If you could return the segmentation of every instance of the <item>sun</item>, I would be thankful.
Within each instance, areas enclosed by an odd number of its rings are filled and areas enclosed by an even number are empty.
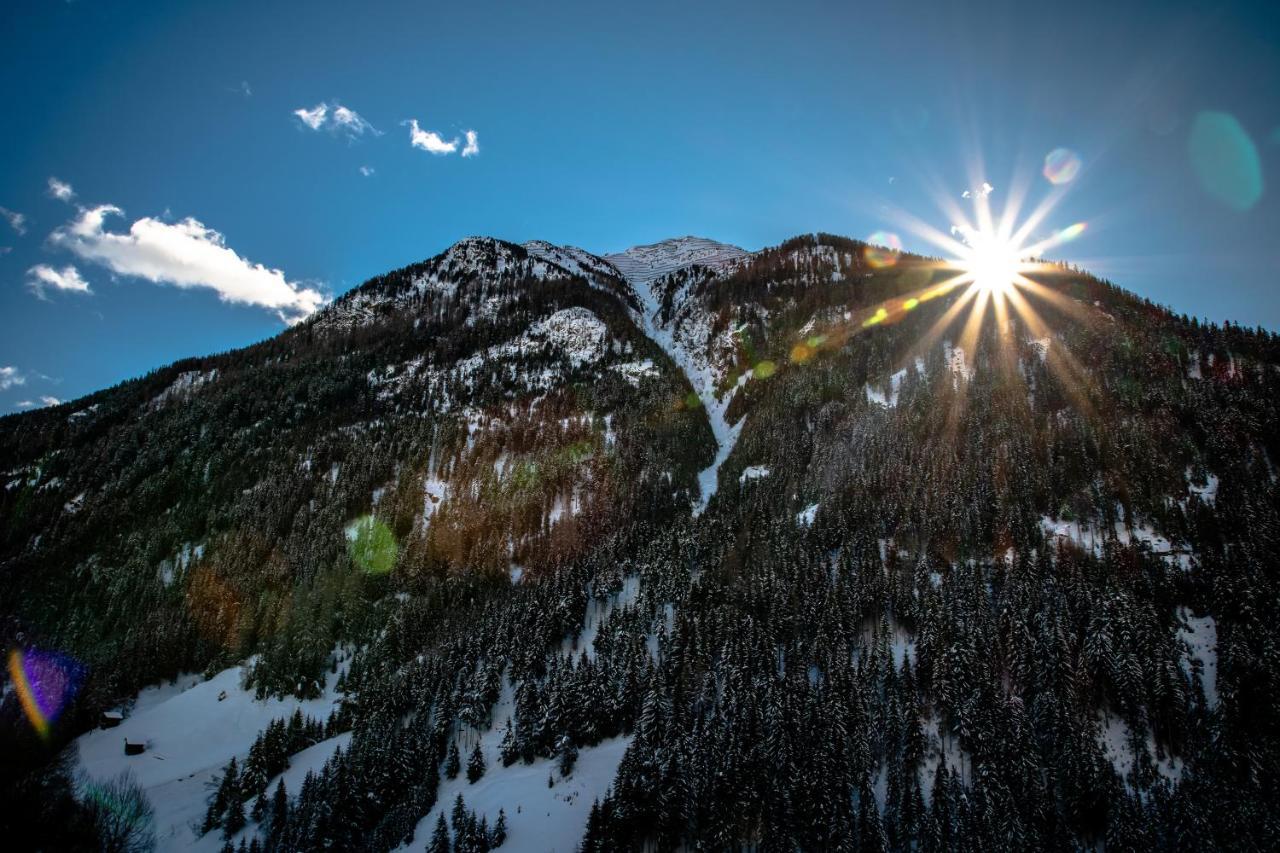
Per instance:
[[[1010,240],[991,230],[973,230],[966,233],[966,251],[953,261],[953,265],[972,281],[972,286],[992,294],[1007,295],[1027,270],[1029,265],[1023,262],[1020,247]]]

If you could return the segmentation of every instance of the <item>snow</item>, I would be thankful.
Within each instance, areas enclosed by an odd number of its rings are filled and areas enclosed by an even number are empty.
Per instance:
[[[554,759],[540,758],[527,765],[518,761],[507,768],[502,765],[499,747],[514,705],[514,689],[504,680],[502,695],[494,710],[494,725],[480,734],[479,741],[487,772],[474,784],[468,783],[465,770],[454,779],[441,779],[436,805],[417,825],[412,843],[401,850],[421,850],[433,831],[439,813],[447,817],[459,792],[467,806],[494,826],[500,809],[505,810],[508,838],[500,849],[506,853],[533,851],[537,853],[573,853],[582,839],[592,803],[603,798],[616,776],[618,767],[632,737],[614,737],[597,745],[581,748],[572,774],[567,779],[560,776]],[[468,729],[457,738],[464,763],[476,742],[476,734]],[[554,786],[548,787],[548,777],[554,777]]]
[[[302,701],[294,698],[255,700],[252,692],[241,689],[245,666],[238,666],[223,671],[206,681],[183,687],[168,685],[141,691],[131,712],[117,728],[91,731],[77,739],[80,765],[87,776],[100,781],[131,768],[154,807],[158,850],[218,850],[223,843],[216,832],[197,840],[191,826],[200,822],[207,807],[208,783],[215,778],[233,755],[243,761],[260,731],[276,718],[291,716],[295,710],[325,720],[338,701],[332,689],[338,675],[328,675],[325,691],[319,699]],[[123,739],[146,741],[147,751],[137,756],[124,756]],[[226,698],[219,702],[218,695],[225,690]],[[190,675],[178,682],[186,686]]]
[[[1199,352],[1196,350],[1192,350],[1188,353],[1187,374],[1188,378],[1199,380],[1203,378],[1202,377]]]
[[[158,408],[172,399],[188,397],[203,386],[216,380],[218,373],[217,368],[207,372],[195,371],[182,372],[168,387],[153,399],[150,404],[151,408]]]
[[[431,518],[450,494],[450,484],[446,481],[433,474],[426,477],[424,481],[424,494],[422,522],[425,529]]]
[[[767,467],[758,465],[749,466],[743,470],[739,480],[740,484],[745,484],[747,480],[761,478],[769,476],[771,470]]]
[[[891,375],[889,382],[889,391],[887,395],[879,389],[874,387],[868,382],[866,386],[866,395],[869,402],[876,403],[887,408],[895,407],[898,402],[900,387],[907,374],[906,369],[902,369]]]
[[[319,742],[295,754],[288,759],[288,767],[284,772],[270,780],[266,788],[269,794],[274,792],[279,782],[284,781],[286,791],[290,797],[297,797],[308,772],[319,774],[328,760],[334,755],[338,748],[348,749],[352,736],[352,732],[345,732],[336,736]]]
[[[819,504],[815,503],[810,505],[796,515],[797,524],[807,527],[812,525],[815,519]]]
[[[953,345],[948,341],[943,343],[944,359],[948,369],[957,375],[970,380],[974,374],[973,368],[967,366],[965,350],[961,347]]]
[[[545,241],[534,240],[521,244],[529,254],[542,260],[555,265],[571,275],[578,276],[594,283],[600,278],[623,278],[621,274],[612,264],[600,257],[574,246],[558,246]]]
[[[621,589],[615,593],[602,598],[596,597],[589,599],[583,618],[583,628],[576,637],[566,638],[561,649],[561,654],[574,660],[584,649],[590,659],[595,659],[595,640],[600,626],[615,610],[631,606],[638,598],[640,590],[640,575],[632,574],[624,577]]]
[[[1132,788],[1129,778],[1134,766],[1135,758],[1131,741],[1131,731],[1126,723],[1120,718],[1105,714],[1101,718],[1101,727],[1098,735],[1099,743],[1104,754],[1112,764],[1118,776],[1125,781],[1126,787]],[[1176,783],[1182,778],[1183,762],[1180,758],[1166,754],[1163,760],[1158,759],[1153,733],[1147,732],[1145,742],[1148,755],[1160,775],[1171,782]]]
[[[1192,470],[1188,468],[1186,474],[1188,482],[1188,490],[1202,501],[1211,505],[1215,504],[1219,485],[1219,478],[1214,474],[1206,473],[1205,483],[1201,486],[1192,481]]]
[[[1184,548],[1176,548],[1174,543],[1147,524],[1126,521],[1122,508],[1117,504],[1118,519],[1109,532],[1091,523],[1078,521],[1065,521],[1045,515],[1041,519],[1041,526],[1047,538],[1068,540],[1097,555],[1101,555],[1106,541],[1111,537],[1122,545],[1145,544],[1155,554],[1186,569],[1191,567],[1191,554]]]
[[[595,314],[586,308],[574,307],[561,310],[532,325],[522,340],[532,347],[540,346],[543,341],[562,351],[575,368],[599,360],[604,354],[604,346],[607,336],[607,329]]]
[[[688,236],[665,240],[655,244],[635,246],[619,253],[604,255],[603,259],[613,265],[633,286],[638,281],[651,283],[673,272],[695,265],[717,268],[723,268],[749,257],[750,253],[738,247],[704,238]]]
[[[1183,663],[1184,670],[1190,675],[1193,671],[1189,661],[1199,661],[1201,670],[1200,680],[1209,708],[1215,708],[1218,702],[1216,671],[1217,667],[1217,632],[1216,623],[1212,616],[1195,617],[1189,608],[1181,607],[1178,611],[1179,620],[1182,624],[1178,632],[1178,638],[1188,646],[1190,660]]]
[[[64,504],[64,511],[69,514],[73,514],[79,511],[83,506],[84,501],[86,497],[87,492],[82,492]]]
[[[1038,357],[1041,363],[1046,363],[1051,341],[1051,337],[1042,337],[1044,338],[1034,339],[1029,342],[1036,351]]]
[[[634,361],[612,365],[611,369],[616,371],[633,386],[638,387],[644,378],[656,378],[661,374],[651,359],[645,359],[641,361]]]
[[[643,332],[666,352],[687,376],[707,417],[717,444],[717,453],[711,465],[699,473],[700,499],[693,509],[695,515],[702,513],[718,486],[718,470],[731,454],[743,423],[729,424],[726,413],[737,389],[747,377],[740,377],[738,384],[721,397],[716,392],[721,376],[706,356],[717,342],[711,339],[710,317],[687,314],[664,323],[659,320],[660,301],[652,286],[665,276],[695,264],[723,271],[750,256],[744,249],[700,238],[684,237],[646,246],[638,246],[604,258],[622,273],[635,292],[641,305],[640,318]],[[734,346],[731,335],[719,342],[731,353]]]

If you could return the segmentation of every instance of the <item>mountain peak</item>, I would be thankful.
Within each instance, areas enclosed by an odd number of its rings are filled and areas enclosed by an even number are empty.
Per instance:
[[[668,239],[652,244],[635,246],[618,253],[602,256],[632,282],[651,282],[679,269],[694,265],[723,268],[752,254],[737,246],[702,237],[688,235]]]

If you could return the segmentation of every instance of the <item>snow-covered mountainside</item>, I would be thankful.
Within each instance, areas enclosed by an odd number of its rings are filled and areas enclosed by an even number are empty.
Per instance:
[[[642,307],[642,321],[645,332],[662,347],[685,373],[707,417],[717,443],[716,458],[699,475],[700,496],[694,512],[704,509],[717,487],[719,469],[732,452],[741,426],[729,422],[726,414],[737,386],[721,393],[719,386],[724,378],[723,359],[718,358],[725,347],[732,350],[732,340],[713,341],[710,317],[694,302],[680,299],[687,293],[674,283],[674,275],[696,266],[703,268],[713,275],[721,275],[749,257],[750,253],[738,247],[703,238],[689,236],[631,248],[623,252],[605,256],[606,260],[622,273],[635,291]]]
[[[1280,337],[1183,319],[1087,274],[1050,266],[1024,295],[1037,314],[975,315],[924,258],[869,259],[859,241],[813,233],[753,252],[689,237],[602,257],[574,247],[468,237],[435,256],[367,281],[310,320],[246,349],[182,361],[76,402],[0,420],[0,640],[14,649],[0,694],[5,769],[0,794],[60,849],[92,849],[114,800],[108,780],[131,768],[164,849],[247,843],[273,851],[468,849],[617,851],[699,849],[1272,849],[1280,751],[1275,619],[1280,521]],[[71,768],[53,757],[74,740],[81,760]],[[119,726],[97,730],[100,712],[119,708]],[[124,738],[149,742],[143,755],[125,755]]]

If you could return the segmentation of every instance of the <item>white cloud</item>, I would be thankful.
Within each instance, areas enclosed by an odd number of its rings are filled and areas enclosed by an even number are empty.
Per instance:
[[[17,408],[26,409],[59,405],[62,401],[60,399],[50,396],[41,396],[39,404],[30,399],[20,401],[16,404]]]
[[[454,153],[458,149],[459,142],[457,138],[447,141],[434,131],[422,130],[416,119],[410,119],[407,123],[410,129],[411,146],[427,151],[435,155],[446,155]]]
[[[375,135],[382,135],[370,123],[353,110],[337,104],[333,111],[333,122],[339,128],[355,135],[361,135],[367,131],[371,132]]]
[[[322,103],[309,110],[304,108],[300,108],[293,111],[293,114],[299,118],[306,126],[313,130],[319,130],[324,123],[328,112],[328,108],[326,104]]]
[[[110,204],[90,209],[82,209],[78,217],[49,236],[52,243],[70,250],[83,259],[101,264],[116,273],[183,288],[208,288],[217,292],[223,301],[264,307],[273,310],[287,323],[297,322],[324,305],[328,300],[318,291],[287,280],[283,272],[244,259],[226,245],[223,235],[191,217],[170,224],[148,216],[135,221],[126,234],[104,230],[104,221],[107,215],[122,215],[123,211]]]
[[[994,188],[990,183],[984,181],[980,188],[973,190],[965,190],[962,194],[962,198],[984,198],[988,196],[993,192]]]
[[[14,366],[0,366],[0,391],[8,390],[10,387],[24,385],[26,381],[26,377]]]
[[[56,178],[51,176],[48,180],[48,191],[49,195],[59,200],[69,202],[75,198],[75,193],[71,185]]]
[[[0,216],[7,220],[12,229],[19,235],[24,235],[26,232],[25,222],[27,217],[23,214],[0,206]]]
[[[74,265],[68,265],[60,270],[44,264],[39,264],[28,269],[28,285],[37,296],[44,298],[45,287],[51,287],[57,290],[85,293],[91,293],[89,285],[83,278]]]
[[[250,84],[246,81],[242,80],[240,86],[240,90],[245,97],[251,97],[253,93]]]
[[[381,133],[355,111],[336,102],[323,102],[310,109],[300,108],[292,112],[309,128],[315,131],[326,129],[332,133],[345,135],[351,140],[368,132],[378,137]]]
[[[373,176],[375,174],[375,170],[373,167],[365,165],[361,165],[358,170],[361,175],[367,177]]]
[[[465,135],[466,143],[460,155],[465,158],[479,154],[478,139],[478,134],[473,130],[466,130]]]

